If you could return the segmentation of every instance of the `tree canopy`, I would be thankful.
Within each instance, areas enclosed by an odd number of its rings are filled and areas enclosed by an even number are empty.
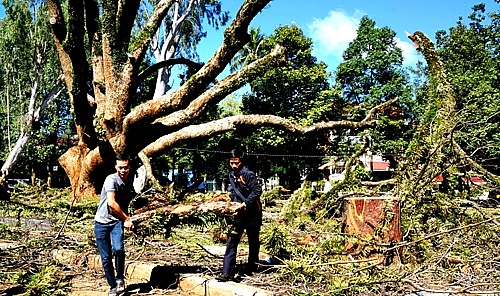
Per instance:
[[[351,42],[343,54],[343,60],[336,69],[336,82],[340,88],[344,99],[346,119],[356,119],[365,116],[366,110],[375,104],[396,98],[400,99],[397,103],[381,110],[379,118],[381,122],[369,132],[374,144],[373,150],[383,153],[397,154],[403,151],[411,138],[412,126],[408,124],[415,116],[411,112],[414,101],[412,97],[409,77],[403,66],[403,58],[402,51],[396,44],[395,39],[396,33],[388,27],[378,28],[374,20],[364,16],[360,22],[355,39]],[[337,137],[337,141],[341,141],[343,137]],[[338,143],[340,150],[342,145]]]
[[[78,139],[78,144],[66,152],[59,160],[69,177],[73,188],[78,196],[94,195],[105,175],[111,169],[114,155],[121,150],[133,155],[140,154],[149,157],[162,154],[180,143],[187,143],[244,127],[252,128],[270,126],[300,135],[313,133],[334,127],[361,128],[375,124],[371,114],[358,122],[344,121],[323,121],[302,126],[284,117],[267,114],[244,114],[221,119],[201,122],[197,121],[224,98],[248,82],[254,80],[270,69],[286,65],[284,46],[278,45],[254,62],[218,81],[217,77],[249,40],[248,26],[257,13],[267,5],[270,0],[248,1],[244,2],[234,19],[224,32],[224,40],[213,56],[178,88],[160,97],[149,99],[132,109],[143,78],[140,71],[149,46],[165,16],[175,7],[176,1],[161,1],[157,3],[153,12],[136,34],[135,27],[140,1],[136,0],[120,4],[117,0],[100,4],[96,2],[70,1],[65,9],[59,0],[48,0],[50,22],[66,86],[71,100]],[[185,58],[180,61],[190,64]]]

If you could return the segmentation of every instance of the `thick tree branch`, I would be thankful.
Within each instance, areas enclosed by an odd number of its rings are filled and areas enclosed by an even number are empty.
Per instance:
[[[119,26],[117,32],[117,43],[120,48],[127,49],[132,35],[132,30],[136,17],[138,13],[141,0],[129,0],[120,2],[124,4],[119,12],[118,22]]]
[[[376,120],[366,119],[360,122],[346,121],[334,121],[317,123],[306,127],[298,125],[290,121],[280,117],[272,115],[238,115],[198,125],[194,125],[183,128],[178,131],[169,134],[160,138],[143,149],[143,153],[150,157],[157,154],[181,141],[212,136],[236,129],[242,127],[252,127],[256,128],[263,127],[272,127],[281,129],[290,133],[303,135],[307,134],[335,128],[356,129],[369,127],[376,124]]]
[[[451,135],[455,127],[456,121],[456,102],[449,84],[443,64],[436,51],[432,42],[424,33],[418,31],[408,37],[412,40],[419,51],[422,52],[429,66],[431,71],[429,91],[425,114],[417,129],[413,138],[407,150],[405,159],[400,168],[407,168],[403,170],[398,168],[396,179],[399,186],[398,196],[403,199],[411,197],[413,198],[423,195],[434,183],[435,177],[439,174],[449,156],[444,148],[450,145]]]
[[[84,8],[84,4],[82,0],[68,0],[68,14],[67,33],[65,43],[62,45],[65,47],[65,51],[69,54],[71,58],[73,63],[73,67],[82,64],[75,63],[75,61],[82,63],[82,61],[77,59],[86,58],[84,43],[85,27]]]
[[[60,1],[56,0],[47,0],[47,4],[49,11],[50,17],[49,21],[52,29],[56,44],[62,45],[66,37],[67,32],[63,13]]]
[[[69,0],[68,5],[68,24],[64,22],[65,18],[59,1],[55,0],[47,0],[50,16],[50,21],[54,37],[55,43],[66,84],[72,103],[72,108],[79,138],[81,144],[91,147],[95,147],[96,143],[96,138],[92,123],[94,110],[87,101],[87,78],[88,67],[84,44],[84,10],[83,1],[79,0]]]
[[[103,0],[102,7],[103,5],[101,16],[101,41],[102,69],[104,73],[104,84],[106,89],[106,93],[112,92],[116,89],[117,77],[117,72],[114,55],[118,49],[116,45],[117,32],[116,27],[116,15],[118,2],[113,0]]]
[[[145,54],[152,39],[154,35],[158,29],[162,21],[175,1],[171,0],[160,0],[156,6],[153,13],[144,26],[138,36],[137,40],[133,46],[132,57],[136,60],[141,61]]]
[[[188,123],[202,114],[208,108],[216,104],[230,94],[243,86],[248,81],[250,81],[256,78],[268,69],[276,67],[285,62],[284,55],[284,48],[280,46],[277,46],[271,53],[260,59],[252,63],[238,71],[231,74],[191,102],[185,109],[172,113],[165,117],[155,121],[154,123],[160,123],[168,127],[176,126]]]
[[[94,55],[96,51],[94,47],[96,42],[100,40],[99,19],[99,12],[98,5],[97,1],[93,0],[85,0],[85,26],[87,30],[87,36],[89,43],[89,47],[92,51],[92,55]]]
[[[62,9],[60,1],[56,0],[47,0],[47,5],[49,10],[50,18],[50,22],[53,34],[56,47],[65,79],[69,91],[73,90],[72,89],[73,79],[72,73],[71,60],[69,56],[63,48],[63,44],[67,35],[66,26]]]
[[[141,105],[134,110],[125,118],[124,127],[126,129],[135,124],[141,122],[151,122],[159,117],[183,107],[186,103],[199,96],[206,88],[224,69],[233,57],[243,46],[249,39],[248,32],[248,27],[251,21],[256,15],[260,11],[265,7],[270,0],[247,0],[243,5],[232,23],[225,31],[223,44],[219,48],[214,55],[197,73],[192,76],[190,80],[173,92],[167,95],[160,97],[154,101],[149,101]]]

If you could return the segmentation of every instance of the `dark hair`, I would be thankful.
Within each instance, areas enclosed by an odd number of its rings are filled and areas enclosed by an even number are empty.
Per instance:
[[[125,153],[118,153],[116,156],[116,160],[119,161],[129,161],[130,159],[129,155]]]
[[[234,148],[236,149],[231,150],[231,158],[240,158],[238,159],[243,160],[245,156],[245,153],[243,152],[244,151],[238,148]]]

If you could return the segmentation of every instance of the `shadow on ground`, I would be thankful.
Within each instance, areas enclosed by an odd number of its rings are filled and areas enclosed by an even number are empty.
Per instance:
[[[161,289],[176,289],[179,282],[179,275],[189,273],[202,273],[207,271],[206,267],[198,266],[157,266],[152,269],[150,280],[148,284],[149,284],[153,287]]]

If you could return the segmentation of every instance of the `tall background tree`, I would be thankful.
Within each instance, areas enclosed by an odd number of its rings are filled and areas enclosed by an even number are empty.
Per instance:
[[[0,57],[3,67],[0,73],[2,81],[0,89],[3,98],[0,110],[5,116],[1,116],[2,126],[7,127],[0,140],[0,156],[5,159],[1,169],[4,175],[20,175],[25,176],[33,172],[43,171],[47,176],[47,166],[54,166],[57,153],[68,148],[69,142],[56,141],[71,124],[69,105],[65,103],[62,92],[64,88],[60,80],[60,66],[55,52],[49,25],[47,21],[47,7],[42,3],[15,0],[2,2],[5,8],[6,15],[0,22],[0,26],[3,33],[0,37]],[[58,98],[60,103],[56,106],[49,104]],[[46,108],[56,108],[55,112],[46,112]],[[30,147],[36,147],[31,154],[26,151]]]
[[[286,56],[286,64],[282,67],[270,70],[260,77],[250,83],[251,92],[243,97],[242,113],[247,114],[270,114],[282,117],[303,126],[311,125],[319,122],[339,119],[341,110],[338,103],[341,99],[339,92],[331,89],[329,82],[330,77],[326,69],[327,65],[322,62],[318,62],[312,54],[312,41],[303,34],[302,30],[295,25],[278,27],[272,35],[260,42],[253,42],[254,50],[247,50],[247,59],[255,59],[255,56],[269,54],[278,43],[285,48]],[[258,167],[263,170],[262,177],[267,178],[277,175],[283,180],[287,182],[286,187],[297,188],[301,176],[314,170],[323,162],[323,155],[328,152],[326,146],[329,140],[329,132],[325,131],[304,136],[291,135],[282,131],[263,127],[256,131],[242,129],[235,134],[251,152],[263,155],[258,158]]]
[[[173,63],[168,62],[175,58],[199,59],[196,51],[199,41],[206,36],[206,32],[203,27],[203,23],[207,23],[217,29],[221,26],[225,26],[229,19],[228,12],[222,11],[222,6],[220,1],[208,0],[190,0],[188,1],[180,1],[174,2],[161,23],[151,41],[151,52],[158,69],[154,96],[155,98],[165,94],[171,87],[172,82],[171,78]],[[143,22],[151,17],[156,3],[148,1],[141,5],[140,9],[142,13],[140,21]]]
[[[365,15],[361,20],[358,28],[356,37],[349,45],[343,54],[343,60],[336,69],[336,82],[342,90],[342,94],[345,99],[347,108],[356,107],[347,112],[348,118],[355,119],[366,115],[363,111],[376,104],[398,97],[398,103],[381,111],[382,123],[370,132],[374,142],[373,150],[385,153],[397,153],[403,150],[411,137],[407,130],[412,126],[406,125],[415,117],[410,111],[413,103],[411,95],[411,89],[408,75],[403,67],[403,58],[402,51],[396,44],[396,33],[388,27],[376,28],[376,23]],[[337,143],[340,147],[343,143]],[[336,138],[341,141],[342,137]]]

